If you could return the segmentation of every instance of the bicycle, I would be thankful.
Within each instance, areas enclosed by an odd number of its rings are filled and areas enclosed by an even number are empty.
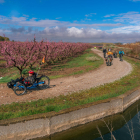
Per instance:
[[[104,53],[104,58],[106,58],[106,53]]]
[[[124,61],[123,60],[122,58],[123,54],[119,54],[120,61]]]
[[[113,54],[114,58],[117,58],[117,53],[115,53]]]
[[[107,66],[111,66],[112,64],[112,60],[111,56],[109,57],[107,57],[106,60],[106,64]]]
[[[27,90],[37,88],[41,89],[42,87],[42,89],[47,88],[49,87],[50,81],[49,77],[44,75],[41,76],[37,78],[37,74],[35,73],[36,78],[35,76],[35,82],[30,86],[26,86],[23,81],[20,81],[15,83],[15,81],[11,79],[11,82],[8,82],[7,85],[8,87],[13,89],[14,93],[18,96],[24,95],[25,94]]]

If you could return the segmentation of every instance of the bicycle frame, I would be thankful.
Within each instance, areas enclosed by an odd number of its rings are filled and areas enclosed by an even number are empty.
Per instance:
[[[124,60],[122,58],[123,54],[119,54],[120,61]]]
[[[44,84],[44,82],[35,83],[37,82],[35,82],[32,86],[28,87],[27,88],[27,89],[31,89],[35,88],[40,84]],[[24,88],[24,87],[19,85],[19,88]],[[17,84],[17,83],[13,86],[15,87]]]
[[[109,62],[111,62],[111,57],[108,57]]]

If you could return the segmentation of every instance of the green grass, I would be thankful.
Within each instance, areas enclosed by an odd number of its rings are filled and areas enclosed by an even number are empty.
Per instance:
[[[52,71],[56,71],[61,69],[68,68],[80,67],[85,66],[91,66],[98,65],[95,63],[99,63],[99,61],[91,62],[86,60],[86,56],[87,57],[97,56],[95,57],[100,58],[99,56],[93,53],[92,53],[90,49],[89,49],[85,51],[87,53],[75,58],[71,58],[72,60],[63,65],[62,65],[59,67],[56,66],[56,67],[52,69]],[[101,64],[103,61],[100,61]]]
[[[10,79],[14,79],[18,77],[19,77],[18,70],[15,68],[1,68],[0,71],[1,75],[4,75],[6,74],[7,75],[3,77],[3,76],[2,77],[2,79],[0,79],[0,83],[6,83],[10,81]],[[9,73],[10,73],[10,74],[9,75]]]
[[[125,61],[126,59],[129,63],[133,64],[133,69],[132,73],[124,77],[119,80],[112,83],[107,84],[94,88],[92,88],[88,90],[74,93],[75,94],[70,94],[66,96],[62,95],[61,95],[58,97],[50,98],[43,100],[34,101],[23,103],[14,103],[5,105],[1,105],[0,110],[0,120],[8,119],[10,118],[14,118],[36,114],[49,112],[53,111],[57,112],[63,109],[70,108],[72,107],[81,105],[106,99],[113,97],[115,97],[125,93],[126,92],[140,85],[140,70],[139,72],[140,66],[140,61],[138,60],[136,60],[125,57]]]
[[[84,66],[88,66],[90,67],[84,70],[80,70],[76,72],[73,72],[69,74],[65,75],[60,75],[50,76],[50,79],[54,79],[62,77],[70,76],[73,75],[82,74],[91,70],[93,70],[97,68],[101,65],[103,64],[103,59],[101,59],[102,58],[98,56],[98,55],[91,52],[90,53],[90,49],[88,49],[87,51],[86,49],[86,54],[84,54],[78,57],[72,59],[72,60],[61,66],[53,68],[52,71],[59,71],[60,69],[69,68],[80,67]],[[89,61],[85,59],[88,57],[95,57],[99,58],[100,60],[92,62],[93,61]]]

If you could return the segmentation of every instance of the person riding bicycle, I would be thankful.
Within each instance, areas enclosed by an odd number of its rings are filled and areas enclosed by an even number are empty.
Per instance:
[[[26,78],[25,79],[22,77],[19,79],[18,77],[16,80],[12,80],[12,81],[15,85],[16,82],[20,82],[24,84],[26,85],[24,86],[29,86],[33,84],[35,81],[36,76],[34,71],[31,70],[27,73],[29,73],[29,76]]]
[[[35,82],[35,72],[31,70],[27,73],[29,73],[29,76],[27,78],[26,77],[24,81],[25,85],[28,85],[26,86],[31,85]]]
[[[105,59],[107,51],[105,47],[103,50],[104,56]]]
[[[123,54],[124,56],[124,51],[123,53],[122,48],[119,52],[119,56],[121,61]]]
[[[108,57],[111,57],[113,61],[113,52],[112,54],[111,49],[109,49],[109,51],[107,53]]]
[[[117,53],[116,50],[113,54],[114,58],[117,58]]]

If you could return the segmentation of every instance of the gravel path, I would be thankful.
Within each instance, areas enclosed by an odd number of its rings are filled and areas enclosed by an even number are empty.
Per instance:
[[[113,65],[111,66],[106,66],[105,62],[100,68],[99,68],[91,72],[86,73],[79,76],[73,76],[55,79],[51,80],[50,83],[50,88],[43,90],[35,90],[29,91],[31,92],[25,95],[21,96],[16,96],[12,89],[10,89],[5,85],[7,84],[1,84],[0,87],[0,105],[3,104],[9,104],[13,102],[22,102],[34,100],[43,99],[50,97],[52,97],[62,95],[66,95],[73,92],[87,89],[108,83],[112,82],[121,78],[127,75],[132,71],[132,67],[129,63],[125,61],[121,62],[120,63],[119,58],[114,58],[113,61]],[[94,49],[91,50],[99,55],[99,56],[103,57],[103,53],[101,51]]]

